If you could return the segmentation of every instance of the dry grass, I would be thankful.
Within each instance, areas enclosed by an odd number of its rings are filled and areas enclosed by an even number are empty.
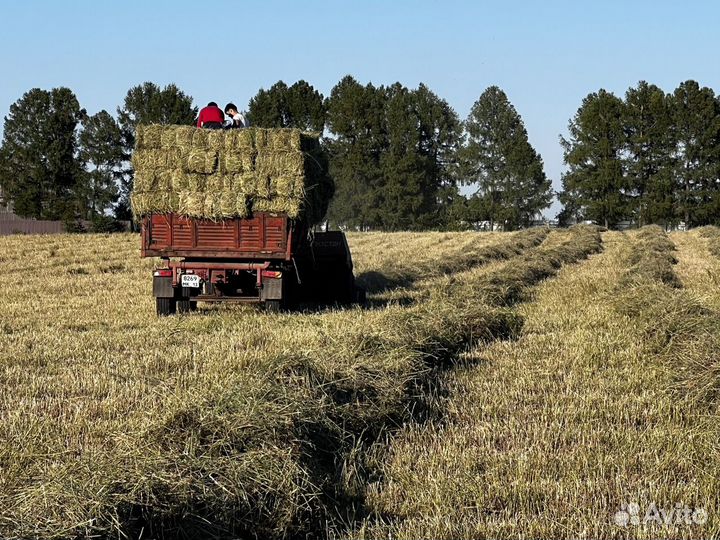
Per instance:
[[[718,261],[708,262],[706,247],[697,235],[678,235],[678,276],[672,267],[674,246],[660,229],[648,228],[638,233],[605,233],[605,251],[585,264],[562,269],[557,278],[541,285],[533,301],[518,309],[526,322],[518,341],[496,342],[465,356],[465,367],[448,372],[433,404],[441,417],[404,428],[390,444],[390,453],[379,447],[380,479],[367,488],[368,519],[345,532],[345,536],[373,538],[708,538],[720,535],[720,490],[717,406],[719,372],[715,360],[720,332],[717,294],[712,295],[712,284],[720,274]],[[707,509],[710,518],[705,525],[645,526],[620,527],[613,523],[613,515],[626,503],[639,503],[643,514],[650,502],[672,510],[676,504]]]
[[[711,256],[715,229],[667,236],[659,229],[604,234],[604,251],[583,264],[567,266],[600,249],[596,230],[582,227],[571,231],[533,230],[515,234],[350,234],[358,276],[370,287],[376,308],[269,315],[247,308],[212,306],[186,317],[155,318],[148,274],[154,262],[139,259],[136,235],[0,238],[0,267],[7,292],[0,301],[0,538],[67,538],[94,535],[121,537],[273,537],[334,535],[373,538],[593,538],[691,538],[719,536],[718,422],[720,326],[720,258]],[[677,503],[709,510],[709,522],[703,526],[618,528],[610,519],[623,503],[672,507]]]
[[[268,315],[246,308],[210,307],[184,317],[157,319],[153,312],[149,274],[153,261],[139,260],[137,236],[0,237],[1,267],[8,293],[0,301],[1,366],[0,431],[0,537],[64,538],[90,535],[190,537],[283,536],[313,532],[336,520],[338,513],[361,507],[365,481],[357,449],[415,416],[413,408],[435,365],[457,356],[469,343],[503,337],[517,330],[518,318],[504,307],[517,295],[517,279],[526,279],[526,286],[555,272],[560,264],[583,257],[600,246],[594,230],[580,229],[570,233],[553,233],[540,246],[548,231],[533,231],[511,235],[450,235],[431,247],[419,274],[411,257],[392,269],[413,282],[408,304],[392,302],[378,309]],[[353,236],[358,267],[381,272],[384,265],[362,255],[364,241],[367,255],[397,245],[392,235]],[[509,286],[499,278],[510,263],[519,272]],[[459,273],[452,277],[444,275],[453,264]],[[431,259],[444,260],[446,265],[432,266]]]

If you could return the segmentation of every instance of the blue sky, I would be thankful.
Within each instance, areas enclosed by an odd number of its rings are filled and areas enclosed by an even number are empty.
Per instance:
[[[543,156],[547,174],[558,189],[563,166],[559,137],[586,94],[602,87],[621,95],[639,80],[650,81],[669,91],[690,77],[720,92],[720,3],[708,1],[524,1],[328,1],[176,1],[0,0],[0,73],[0,115],[5,116],[11,103],[32,87],[70,86],[91,114],[105,108],[113,113],[130,87],[148,80],[163,85],[173,81],[202,105],[208,101],[245,103],[262,87],[267,88],[279,79],[290,83],[303,78],[326,95],[341,77],[350,73],[363,83],[388,84],[397,81],[412,87],[423,81],[464,117],[487,85],[500,85],[524,119],[532,143]]]

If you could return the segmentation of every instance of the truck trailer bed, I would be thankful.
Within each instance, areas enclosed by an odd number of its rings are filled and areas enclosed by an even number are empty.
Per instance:
[[[143,218],[142,225],[142,257],[218,258],[280,260],[290,261],[292,254],[292,246],[298,235],[293,233],[295,224],[284,214],[257,212],[250,218],[232,218],[215,221],[211,220],[185,217],[174,214],[152,214]]]

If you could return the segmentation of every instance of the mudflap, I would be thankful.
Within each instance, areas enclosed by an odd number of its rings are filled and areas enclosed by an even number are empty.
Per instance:
[[[174,298],[176,294],[175,290],[172,285],[172,277],[158,276],[153,276],[153,296],[157,298]]]

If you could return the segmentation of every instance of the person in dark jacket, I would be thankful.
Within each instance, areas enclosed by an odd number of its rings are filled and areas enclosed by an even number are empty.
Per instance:
[[[197,125],[198,128],[216,129],[222,129],[225,118],[223,111],[218,106],[216,102],[209,102],[207,106],[201,109],[198,116]]]

